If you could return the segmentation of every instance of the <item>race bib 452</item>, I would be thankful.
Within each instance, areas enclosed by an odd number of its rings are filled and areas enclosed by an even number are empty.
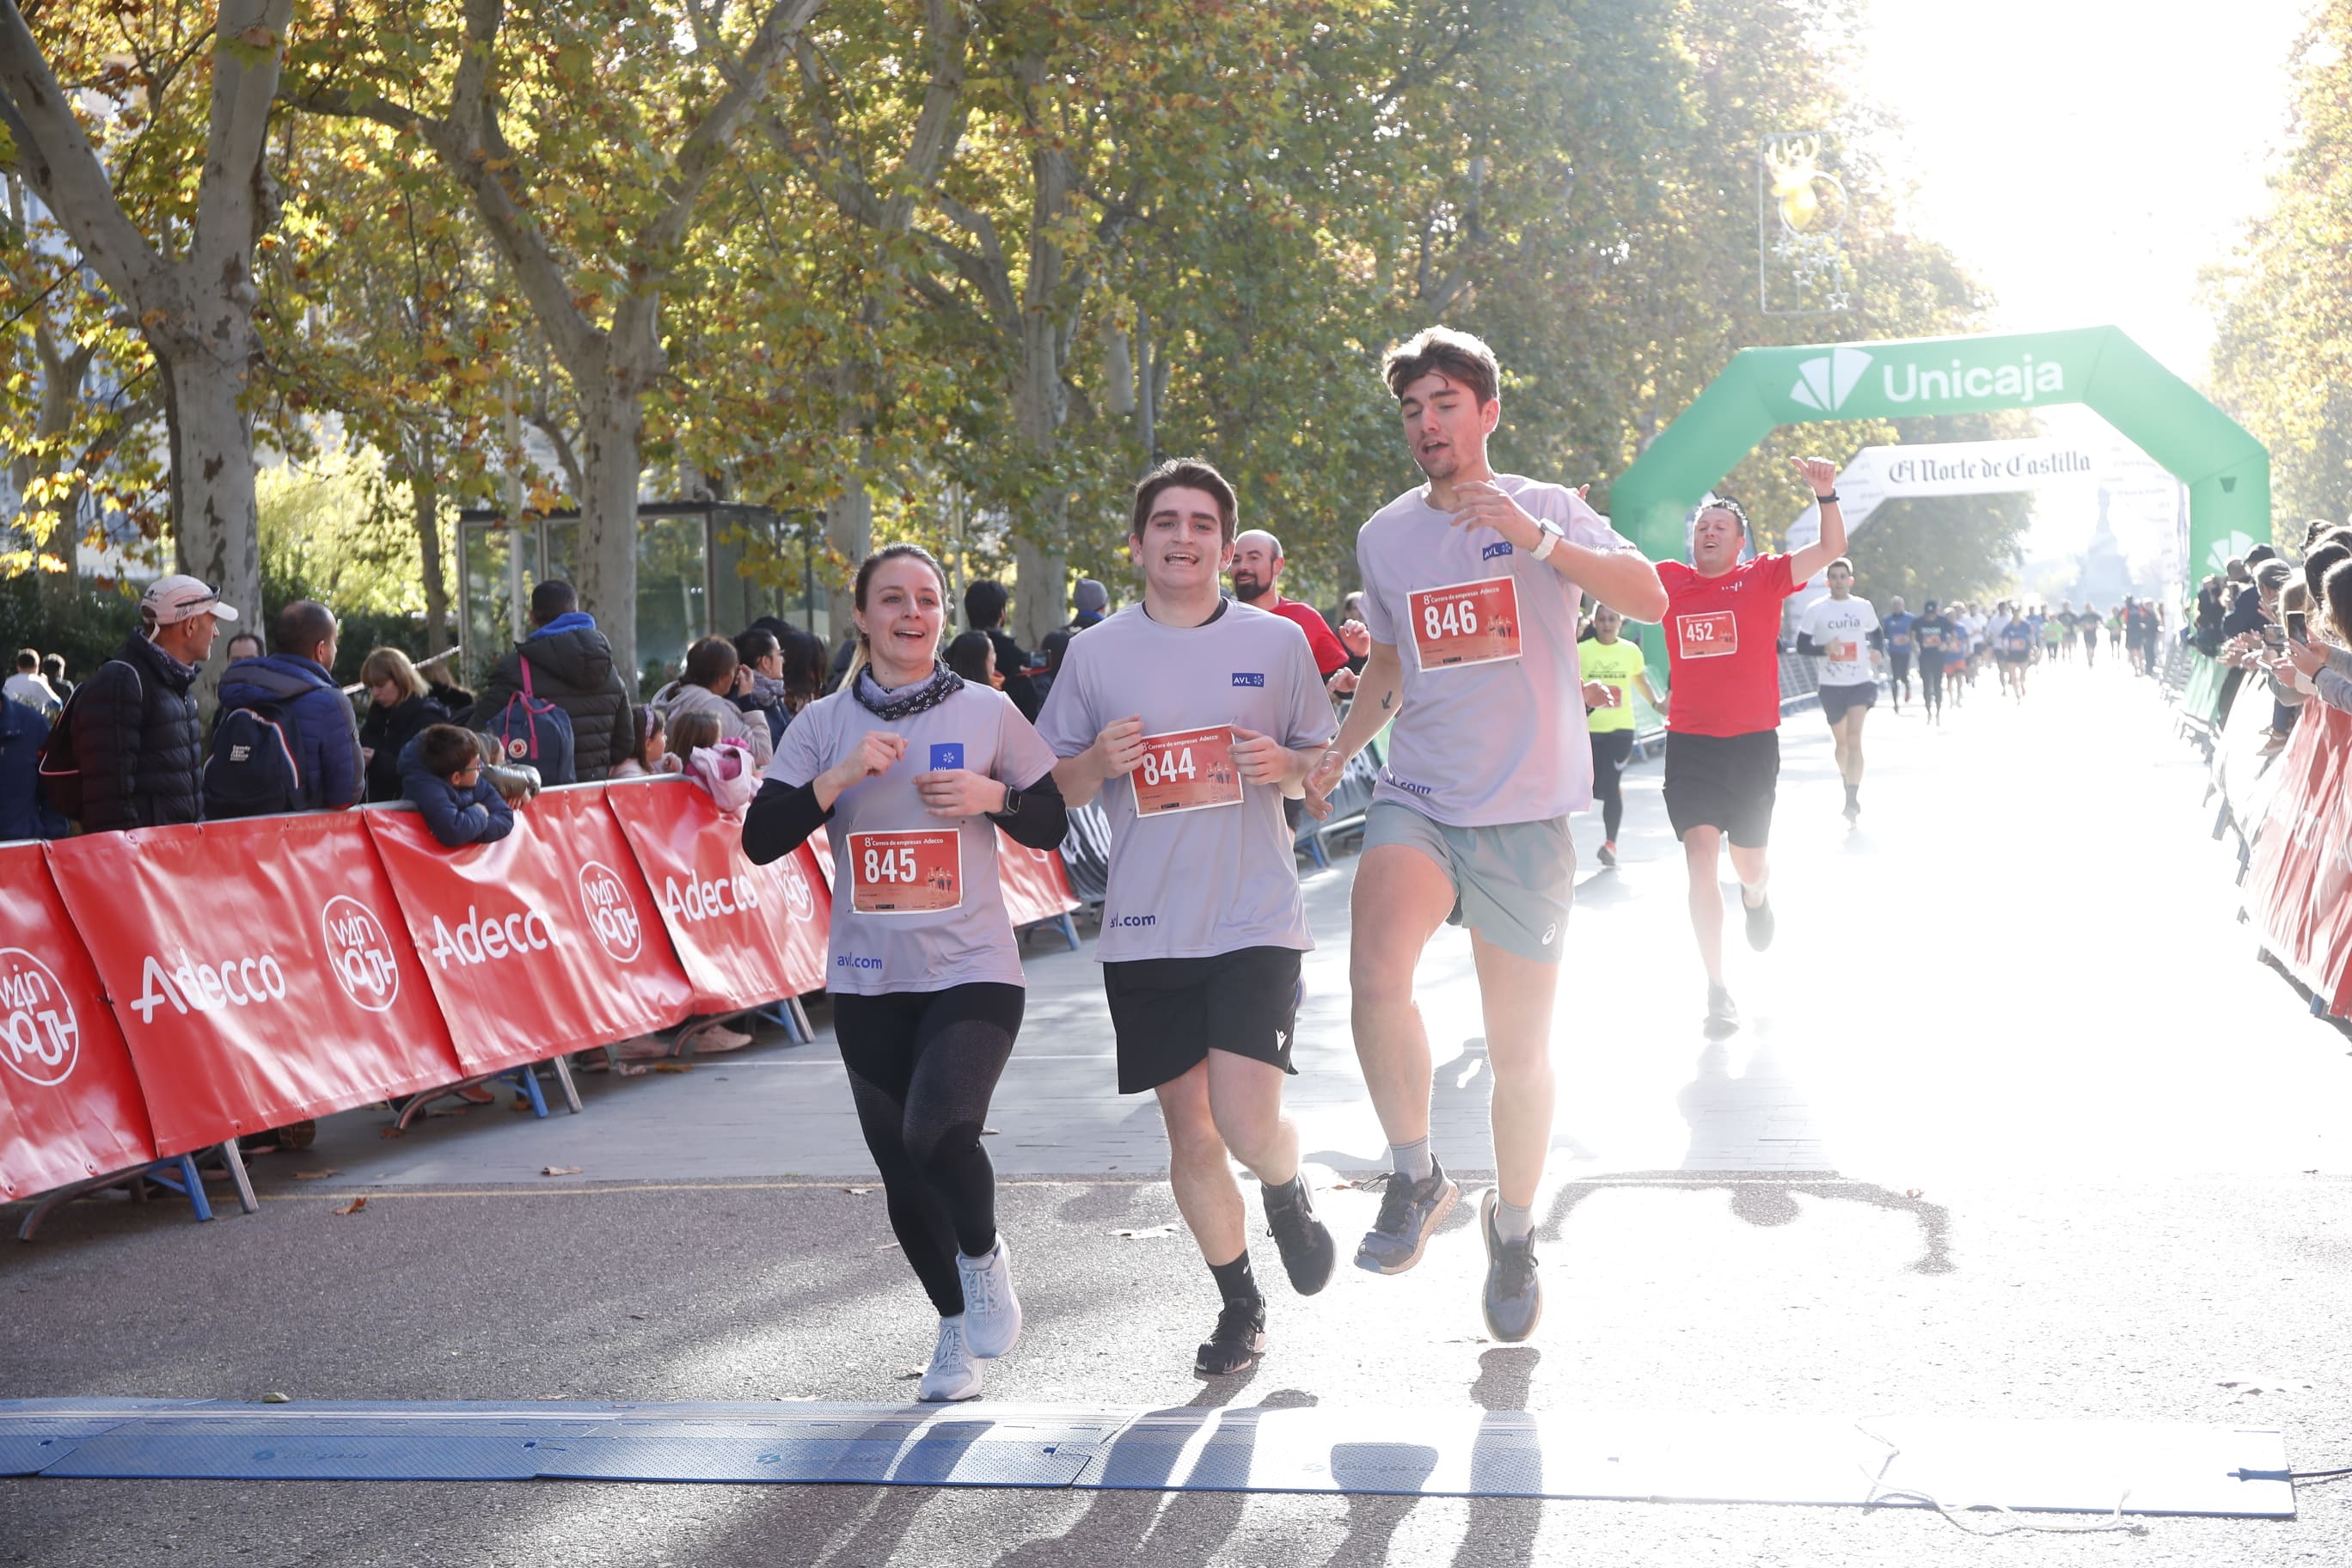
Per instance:
[[[1710,613],[1677,616],[1675,622],[1678,653],[1683,658],[1699,658],[1731,655],[1738,651],[1738,626],[1735,614],[1728,610]]]

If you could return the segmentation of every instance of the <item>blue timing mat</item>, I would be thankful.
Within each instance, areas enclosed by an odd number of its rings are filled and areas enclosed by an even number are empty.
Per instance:
[[[309,1402],[272,1405],[188,1401],[0,1400],[0,1475],[88,1479],[701,1481],[1102,1489],[1268,1491],[1908,1506],[2286,1518],[2295,1511],[2283,1439],[2277,1429],[2159,1423],[1881,1416],[1751,1416],[1371,1408],[1081,1408],[981,1404],[942,1407],[795,1403],[647,1404]]]

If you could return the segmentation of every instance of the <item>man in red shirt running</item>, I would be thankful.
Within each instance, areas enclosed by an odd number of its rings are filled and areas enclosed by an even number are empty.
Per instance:
[[[1268,531],[1252,530],[1237,536],[1230,574],[1236,597],[1255,607],[1287,617],[1302,627],[1319,674],[1336,694],[1354,689],[1353,673],[1342,683],[1331,685],[1341,671],[1349,669],[1352,659],[1370,653],[1370,633],[1361,623],[1348,620],[1336,637],[1322,615],[1307,603],[1285,598],[1276,587],[1285,562],[1279,540]]]
[[[1685,848],[1691,917],[1709,988],[1706,1020],[1710,1035],[1719,1038],[1738,1029],[1739,1015],[1724,981],[1718,848],[1726,838],[1742,893],[1748,941],[1759,952],[1773,940],[1774,920],[1768,894],[1767,847],[1779,770],[1780,699],[1777,647],[1783,601],[1846,550],[1846,525],[1835,493],[1836,466],[1820,458],[1791,459],[1820,501],[1820,538],[1802,551],[1739,560],[1749,533],[1745,510],[1727,497],[1706,501],[1694,524],[1691,563],[1660,562],[1657,570],[1669,599],[1662,627],[1667,646],[1670,677],[1664,795],[1671,825]]]

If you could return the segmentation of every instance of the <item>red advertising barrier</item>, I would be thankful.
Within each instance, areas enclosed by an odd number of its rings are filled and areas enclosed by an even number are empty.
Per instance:
[[[698,1013],[734,1011],[824,987],[831,897],[807,844],[771,866],[755,866],[743,852],[741,816],[722,814],[706,790],[680,778],[614,783],[604,795],[650,890],[693,991],[692,1005]]]
[[[0,1198],[13,1199],[146,1163],[156,1156],[147,1110],[124,1041],[106,1002],[101,982],[56,890],[41,844],[0,846]]]
[[[49,844],[47,853],[58,890],[99,972],[138,1077],[159,1155],[172,1156],[227,1139],[449,1082],[464,1075],[416,960],[394,936],[399,911],[382,867],[355,816],[326,813],[79,837]]]
[[[1004,904],[1015,929],[1058,918],[1081,907],[1057,850],[1034,850],[1018,844],[1000,830],[998,837],[1000,880]]]
[[[425,973],[468,1071],[485,1073],[667,1027],[692,1013],[693,989],[673,950],[658,910],[600,786],[548,790],[515,814],[515,828],[505,839],[453,850],[440,846],[417,815],[371,810],[362,814],[389,874],[417,963]]]
[[[2352,749],[2352,718],[2315,700],[2307,701],[2276,771],[2277,783],[2254,840],[2246,887],[2248,901],[2261,927],[2264,946],[2299,980],[2326,999],[2338,1016],[2352,1013],[2352,797],[2347,797],[2347,752]]]

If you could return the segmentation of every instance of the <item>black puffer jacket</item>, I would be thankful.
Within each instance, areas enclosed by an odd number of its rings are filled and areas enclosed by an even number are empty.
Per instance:
[[[404,746],[429,725],[448,721],[448,710],[434,698],[411,696],[387,710],[372,701],[358,733],[362,749],[372,753],[365,766],[365,799],[371,803],[398,801],[404,795],[400,762]]]
[[[197,822],[203,816],[202,768],[205,752],[197,707],[191,694],[195,670],[173,658],[144,636],[135,634],[80,688],[71,718],[73,745],[81,773],[82,826],[92,832]]]
[[[560,617],[502,658],[464,723],[476,730],[488,725],[510,700],[523,690],[522,660],[529,657],[534,697],[563,709],[572,724],[574,766],[578,783],[605,780],[612,767],[635,752],[635,738],[630,720],[633,693],[623,674],[614,668],[611,645],[587,615],[575,613]]]

